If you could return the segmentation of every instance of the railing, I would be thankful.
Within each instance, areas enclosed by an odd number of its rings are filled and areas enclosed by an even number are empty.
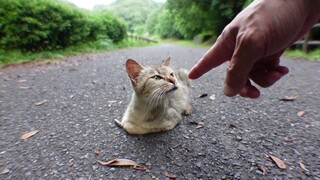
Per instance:
[[[319,46],[320,48],[320,40],[310,40],[310,33],[312,30],[312,29],[319,28],[320,28],[320,23],[316,23],[318,24],[315,24],[310,31],[306,33],[302,40],[297,41],[293,44],[296,45],[302,45],[302,48],[303,52],[307,53],[309,49],[309,46]]]
[[[138,41],[143,41],[151,43],[157,43],[157,41],[156,40],[152,40],[152,39],[140,36],[134,35],[129,35],[131,34],[127,35],[127,37]]]

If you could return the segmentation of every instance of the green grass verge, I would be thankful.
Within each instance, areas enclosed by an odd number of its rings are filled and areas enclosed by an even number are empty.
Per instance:
[[[293,58],[306,59],[316,61],[320,61],[320,49],[315,49],[317,50],[313,50],[308,53],[304,53],[303,51],[299,50],[286,50],[284,54],[285,57]]]
[[[304,53],[303,51],[299,50],[286,50],[284,54],[285,57],[291,58],[308,59],[306,60],[320,61],[320,49],[317,49],[313,50],[308,53]],[[190,40],[186,40],[170,39],[166,39],[162,41],[178,45],[180,45],[192,47],[208,47],[208,48],[212,46],[212,44],[205,43],[197,44],[194,43]]]
[[[150,43],[142,41],[138,41],[130,39],[124,39],[124,40],[120,42],[115,44],[108,40],[92,42],[86,44],[82,44],[75,46],[69,47],[65,49],[62,50],[46,51],[34,53],[35,52],[23,52],[18,50],[14,50],[8,51],[0,50],[0,66],[7,65],[7,64],[27,62],[35,60],[46,59],[54,59],[61,58],[67,55],[76,55],[86,53],[102,52],[105,51],[117,49],[134,47],[147,46],[155,44],[156,43]]]

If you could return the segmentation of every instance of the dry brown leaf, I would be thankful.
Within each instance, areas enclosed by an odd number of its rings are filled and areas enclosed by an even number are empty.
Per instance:
[[[167,172],[163,172],[162,174],[167,177],[171,179],[175,179],[178,177],[175,175]]]
[[[138,166],[133,166],[133,169],[138,170],[145,170],[149,169],[145,166],[137,165]]]
[[[306,166],[301,162],[299,163],[301,168],[306,171],[310,171],[306,168]]]
[[[280,169],[286,169],[286,166],[284,162],[279,158],[275,156],[271,155],[269,155],[270,157],[276,164]]]
[[[307,113],[305,111],[301,111],[296,114],[300,117],[301,117],[305,115]]]
[[[199,129],[204,127],[204,124],[203,123],[199,123],[196,127],[196,129]]]
[[[101,161],[100,160],[96,160],[98,163],[104,166],[130,166],[137,170],[146,170],[147,168],[138,164],[135,162],[131,160],[127,159],[114,159],[107,162]]]
[[[33,131],[27,132],[22,134],[20,138],[20,139],[25,140],[33,136],[39,132],[39,130],[35,130]]]
[[[202,98],[208,96],[208,94],[206,93],[201,93],[203,94],[199,94],[198,97],[198,98]]]
[[[280,101],[293,101],[299,96],[295,95],[293,96],[285,96],[285,97],[280,99]]]
[[[34,104],[37,106],[39,106],[45,103],[46,102],[48,101],[46,100],[41,101]]]
[[[264,166],[260,165],[258,165],[258,168],[262,173],[264,175],[268,174],[267,173],[266,168]]]

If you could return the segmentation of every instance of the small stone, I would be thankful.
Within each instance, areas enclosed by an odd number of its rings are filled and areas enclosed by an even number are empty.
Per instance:
[[[236,140],[238,141],[242,141],[242,137],[238,136],[236,136]]]
[[[199,169],[200,168],[202,167],[202,163],[201,162],[197,162],[196,165]]]

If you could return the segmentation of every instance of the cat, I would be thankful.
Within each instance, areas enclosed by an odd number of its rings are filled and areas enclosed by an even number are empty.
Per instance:
[[[182,115],[190,115],[192,112],[192,107],[189,98],[189,93],[191,89],[191,82],[188,76],[188,71],[185,69],[181,69],[174,71],[170,66],[171,56],[162,62],[162,65],[158,66],[152,66],[144,67],[134,60],[130,59],[126,60],[126,70],[132,85],[134,91],[129,104],[120,123],[116,119],[116,124],[125,129],[126,132],[130,134],[144,134],[172,130],[182,119]]]

